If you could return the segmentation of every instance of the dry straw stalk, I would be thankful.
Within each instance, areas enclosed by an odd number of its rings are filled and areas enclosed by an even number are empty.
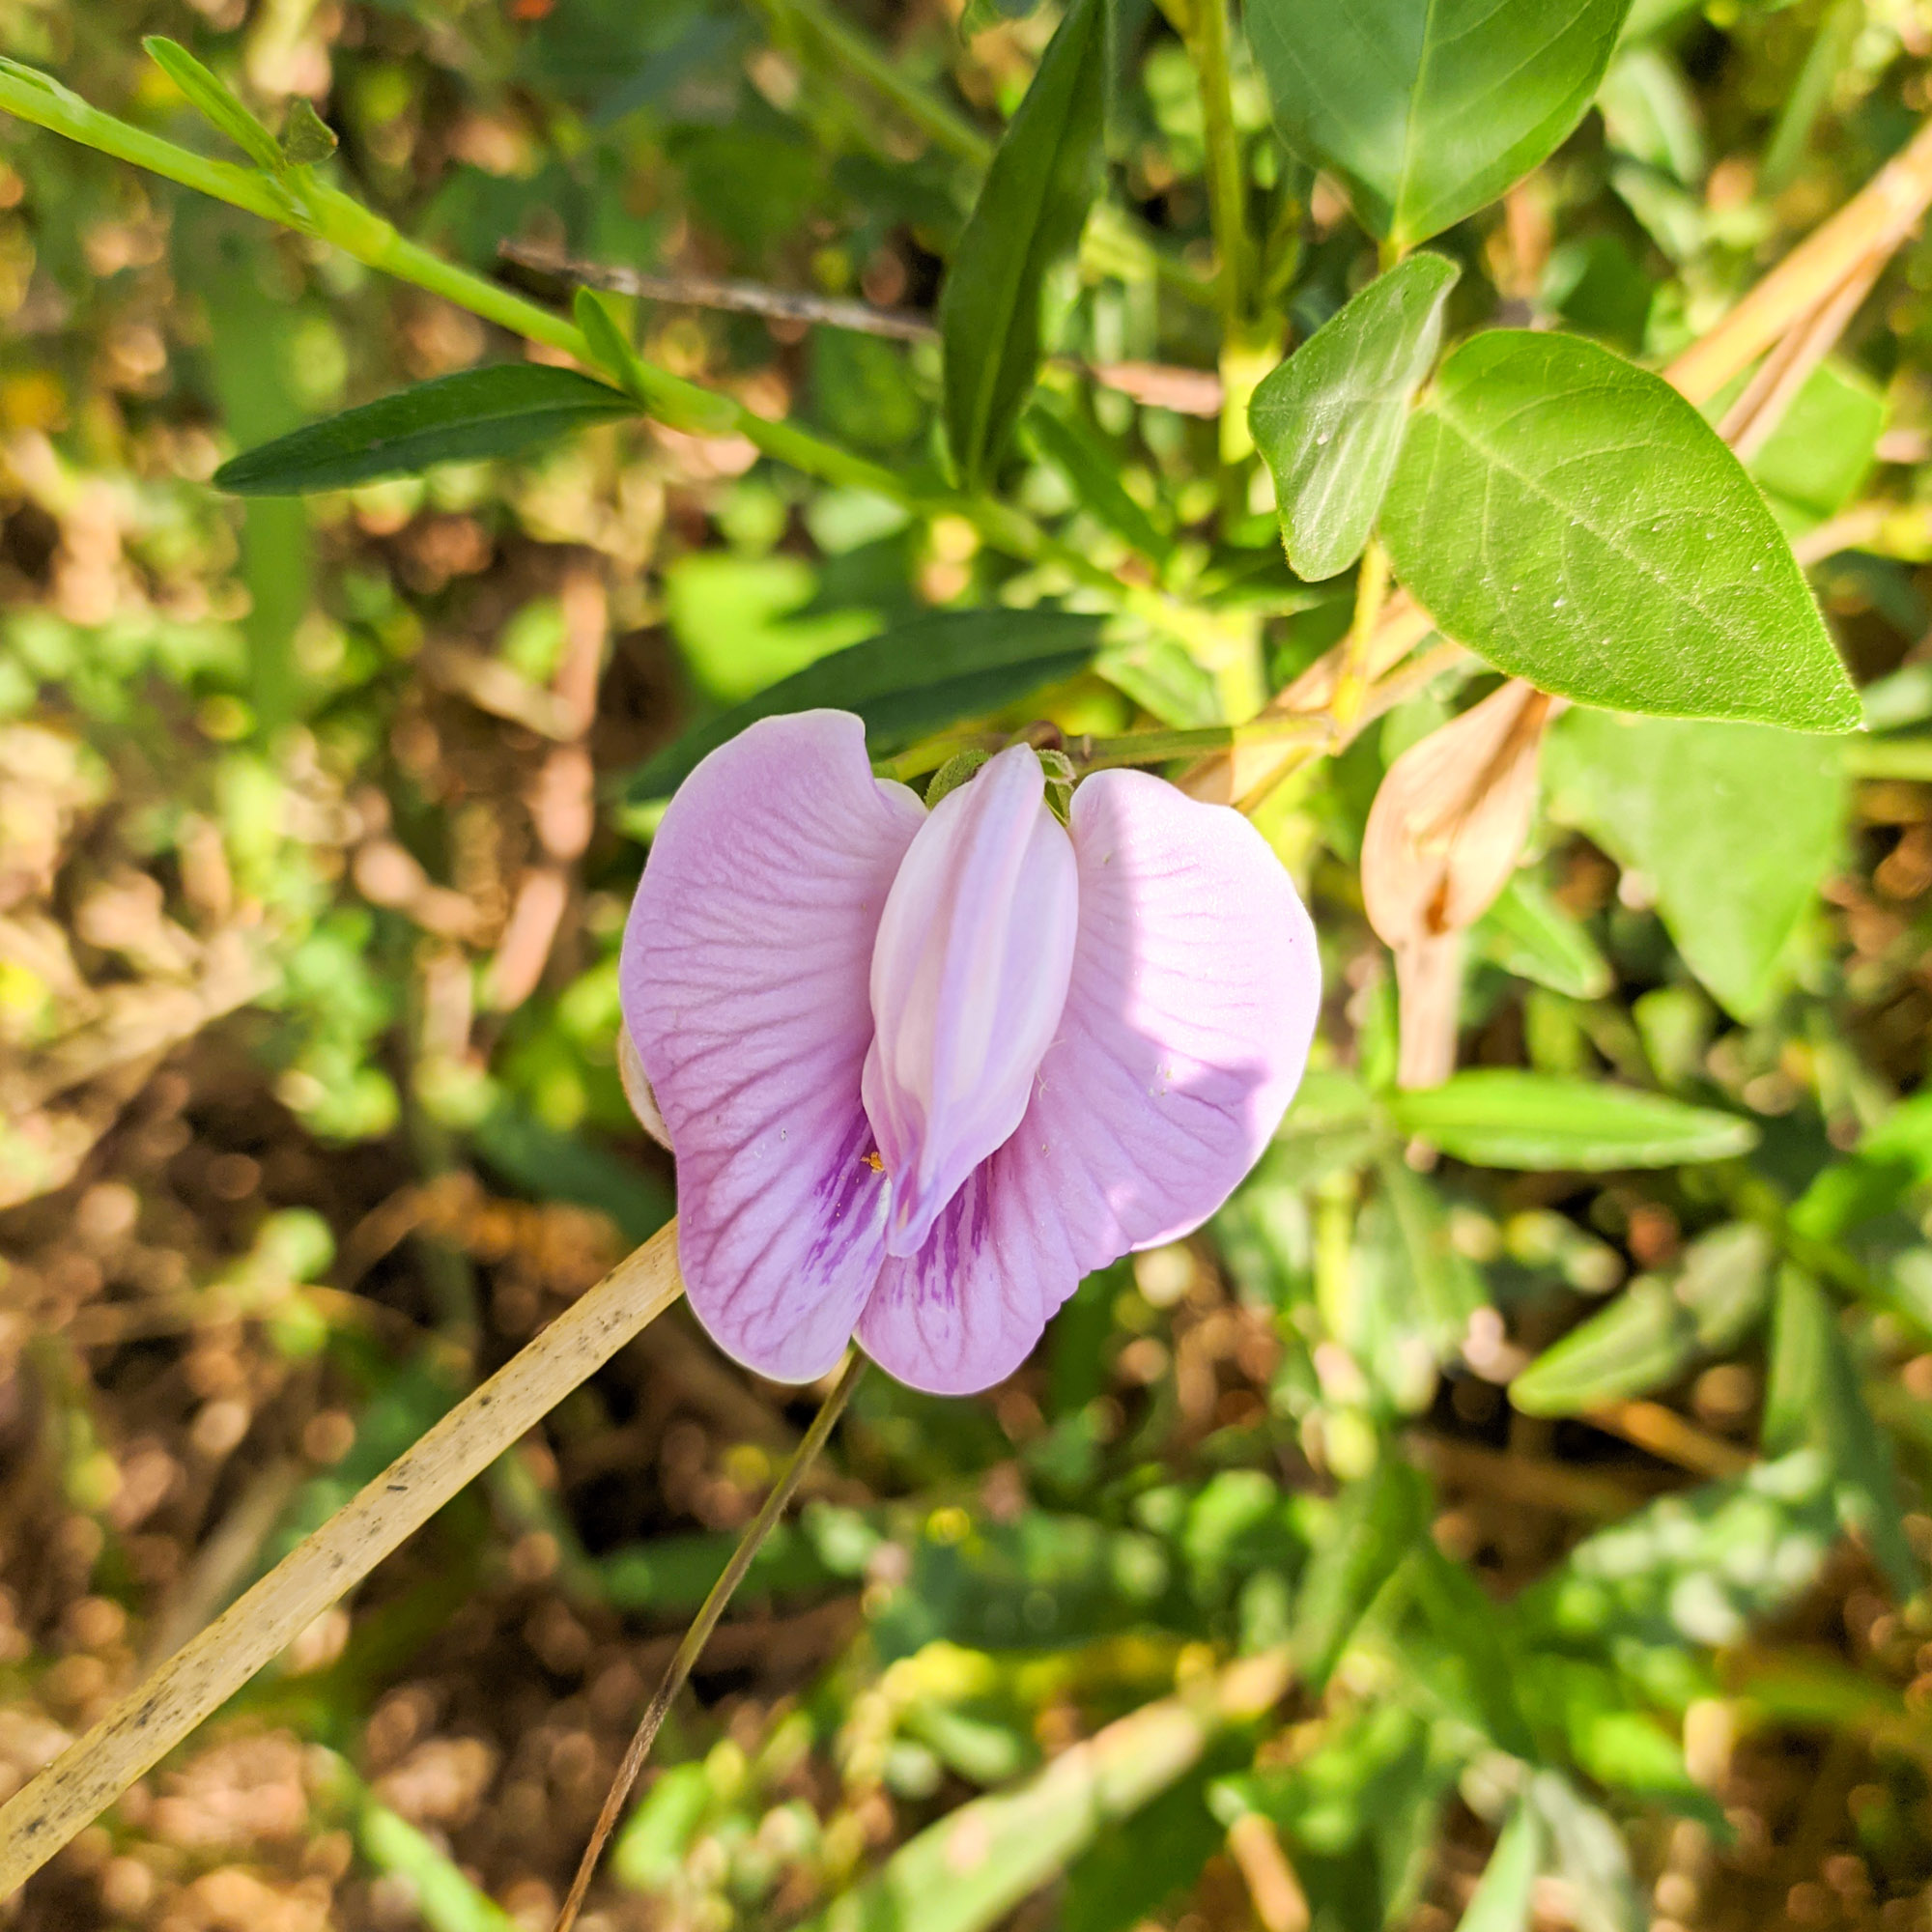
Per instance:
[[[217,1619],[183,1647],[0,1810],[0,1897],[8,1896],[335,1602],[654,1319],[681,1293],[674,1221],[638,1249],[425,1435]]]

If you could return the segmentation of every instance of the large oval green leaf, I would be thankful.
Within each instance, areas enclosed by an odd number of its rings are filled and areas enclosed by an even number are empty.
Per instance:
[[[1398,573],[1447,633],[1498,666],[1548,690],[1609,708],[1674,717],[1745,719],[1804,730],[1851,730],[1861,723],[1859,701],[1783,535],[1743,467],[1693,408],[1663,382],[1594,343],[1560,334],[1494,329],[1464,343],[1444,363],[1436,389],[1412,417],[1383,508],[1382,532]]]
[[[1406,245],[1424,241],[1491,202],[1553,151],[1576,127],[1590,103],[1616,43],[1628,0],[1247,0],[1247,32],[1267,82],[1277,125],[1290,148],[1346,184],[1357,214],[1374,233]]]
[[[1362,552],[1395,466],[1413,395],[1429,373],[1440,343],[1442,305],[1461,270],[1440,254],[1418,254],[1368,285],[1261,383],[1249,405],[1253,438],[1273,475],[1283,543],[1293,570],[1306,582],[1326,579],[1348,568]]]
[[[1387,1104],[1399,1128],[1471,1165],[1537,1171],[1599,1171],[1660,1167],[1729,1157],[1747,1151],[1757,1139],[1755,1128],[1740,1117],[1624,1087],[1509,1069],[1477,1069],[1458,1074],[1438,1088],[1398,1094]]]
[[[1577,709],[1558,722],[1546,746],[1543,768],[1549,816],[1581,830],[1622,865],[1642,876],[1686,964],[1729,1011],[1747,1022],[1762,1017],[1774,998],[1785,946],[1839,852],[1849,791],[1839,741],[1755,724],[1624,717],[1593,709]]]
[[[436,379],[308,426],[234,458],[214,473],[215,486],[244,496],[293,496],[344,488],[386,477],[416,473],[438,464],[514,455],[580,427],[639,412],[637,405],[620,392],[568,369],[509,362]]]
[[[1103,621],[1099,616],[1044,610],[951,611],[916,620],[823,658],[680,736],[637,772],[626,789],[634,801],[661,798],[672,792],[702,757],[761,717],[824,707],[851,710],[865,720],[870,750],[878,756],[963,720],[978,717],[1090,668],[1101,649]]]
[[[1076,244],[1094,196],[1103,123],[1104,37],[1100,0],[1072,0],[1000,145],[948,270],[939,307],[943,351],[944,415],[952,459],[964,486],[977,489],[1001,455],[1035,382],[1040,357],[1041,289],[1047,270]]]

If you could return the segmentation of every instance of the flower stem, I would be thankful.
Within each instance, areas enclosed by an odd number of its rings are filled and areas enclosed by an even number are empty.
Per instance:
[[[1082,771],[1156,763],[1172,758],[1232,750],[1242,746],[1265,743],[1303,743],[1320,748],[1333,735],[1329,721],[1321,717],[1264,717],[1243,724],[1188,728],[1151,730],[1103,737],[1086,735],[1067,740],[1066,753]]]
[[[842,1372],[783,1473],[742,1536],[726,1567],[706,1597],[667,1669],[615,1775],[568,1893],[555,1921],[554,1932],[571,1932],[602,1854],[672,1702],[689,1678],[723,1613],[768,1535],[832,1434],[868,1362],[856,1349],[849,1353]]]

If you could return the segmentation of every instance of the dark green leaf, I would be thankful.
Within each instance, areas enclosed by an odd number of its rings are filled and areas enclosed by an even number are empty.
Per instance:
[[[1347,569],[1363,550],[1393,472],[1414,393],[1428,375],[1439,347],[1442,306],[1461,270],[1439,254],[1419,254],[1371,283],[1261,383],[1250,403],[1249,419],[1255,442],[1273,474],[1282,539],[1292,567],[1306,581],[1324,579]]]
[[[1248,0],[1247,30],[1269,89],[1277,127],[1295,153],[1344,181],[1359,218],[1376,234],[1407,246],[1422,242],[1495,199],[1562,143],[1586,111],[1613,51],[1629,0]]]
[[[1805,730],[1851,730],[1861,721],[1857,697],[1778,526],[1737,460],[1694,409],[1661,379],[1578,337],[1497,328],[1471,339],[1446,359],[1436,390],[1413,415],[1385,503],[1381,527],[1398,572],[1445,631],[1499,667],[1552,692],[1611,708],[1667,716],[1746,719]]]
[[[1755,1144],[1756,1129],[1737,1116],[1618,1086],[1507,1069],[1479,1069],[1461,1073],[1438,1088],[1396,1094],[1388,1103],[1399,1127],[1473,1165],[1545,1171],[1606,1171],[1713,1160],[1743,1153]]]
[[[547,365],[505,363],[440,378],[314,424],[232,459],[214,474],[217,487],[244,496],[291,496],[345,488],[386,477],[415,473],[439,464],[514,455],[573,430],[638,412],[630,398],[575,372]]]
[[[204,118],[260,167],[272,174],[278,174],[284,165],[284,155],[276,141],[227,85],[177,42],[161,36],[148,36],[142,43],[149,54]]]
[[[1546,748],[1544,770],[1550,816],[1582,830],[1621,864],[1642,875],[1687,965],[1728,1009],[1747,1021],[1762,1016],[1776,990],[1785,945],[1839,852],[1848,787],[1838,746],[1829,739],[1754,724],[1630,718],[1580,708],[1558,722]]]
[[[640,800],[668,796],[701,758],[760,717],[829,706],[854,711],[866,721],[869,745],[878,756],[964,719],[980,716],[1089,668],[1100,650],[1102,623],[1096,616],[1036,610],[953,611],[923,618],[830,655],[684,735],[650,760],[629,782],[629,796]]]
[[[1040,302],[1045,273],[1076,244],[1094,195],[1102,130],[1104,39],[1099,0],[1072,0],[999,147],[949,269],[939,307],[944,357],[944,414],[954,466],[965,487],[978,488],[1000,457],[1036,378],[1040,355]]]

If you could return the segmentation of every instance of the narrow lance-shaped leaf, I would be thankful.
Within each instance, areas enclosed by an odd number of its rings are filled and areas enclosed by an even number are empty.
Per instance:
[[[274,175],[284,166],[284,155],[274,138],[225,83],[177,42],[158,35],[145,38],[143,47],[209,124],[244,152],[257,165]]]
[[[977,488],[1001,456],[1035,381],[1040,356],[1040,294],[1047,270],[1076,244],[1094,192],[1103,119],[1103,36],[1100,0],[1072,0],[999,147],[949,269],[939,306],[944,363],[944,411],[952,460],[964,485]]]
[[[1574,1415],[1662,1387],[1680,1376],[1699,1352],[1692,1319],[1662,1280],[1642,1276],[1613,1302],[1592,1315],[1531,1363],[1510,1384],[1510,1402],[1521,1413],[1538,1416]]]
[[[1357,214],[1373,232],[1406,245],[1424,241],[1496,198],[1554,150],[1580,121],[1607,66],[1630,0],[1248,0],[1246,29],[1269,89],[1276,124],[1291,149],[1345,183]]]
[[[1440,342],[1442,305],[1460,274],[1459,266],[1439,255],[1419,253],[1372,282],[1262,382],[1249,404],[1249,420],[1255,442],[1272,472],[1283,542],[1293,570],[1305,581],[1326,579],[1348,568],[1363,550],[1394,469],[1413,395],[1429,373]]]
[[[1436,389],[1413,414],[1384,506],[1381,529],[1398,572],[1445,631],[1503,669],[1587,703],[1663,716],[1747,719],[1802,730],[1851,730],[1861,722],[1858,699],[1782,533],[1743,468],[1694,409],[1658,377],[1583,339],[1549,333],[1493,329],[1463,344],[1444,363]]]
[[[1600,1171],[1668,1166],[1728,1157],[1748,1151],[1758,1136],[1750,1123],[1738,1117],[1632,1089],[1508,1069],[1478,1069],[1459,1074],[1439,1087],[1392,1095],[1386,1104],[1399,1128],[1472,1165],[1544,1171]]]
[[[1481,1879],[1460,1921],[1460,1932],[1521,1932],[1530,1923],[1535,1884],[1545,1853],[1545,1830],[1540,1812],[1529,1803],[1520,1803],[1502,1831]]]
[[[855,712],[866,722],[869,746],[876,756],[966,719],[976,718],[1090,668],[1102,647],[1102,623],[1099,617],[1046,610],[952,611],[920,619],[827,656],[685,734],[647,762],[628,785],[631,798],[644,800],[668,795],[701,758],[761,717],[829,706]]]
[[[639,412],[635,404],[617,391],[570,370],[536,364],[500,364],[438,379],[313,424],[234,458],[214,474],[217,487],[244,496],[290,496],[344,488],[385,477],[416,473],[437,464],[514,455],[575,429]]]

